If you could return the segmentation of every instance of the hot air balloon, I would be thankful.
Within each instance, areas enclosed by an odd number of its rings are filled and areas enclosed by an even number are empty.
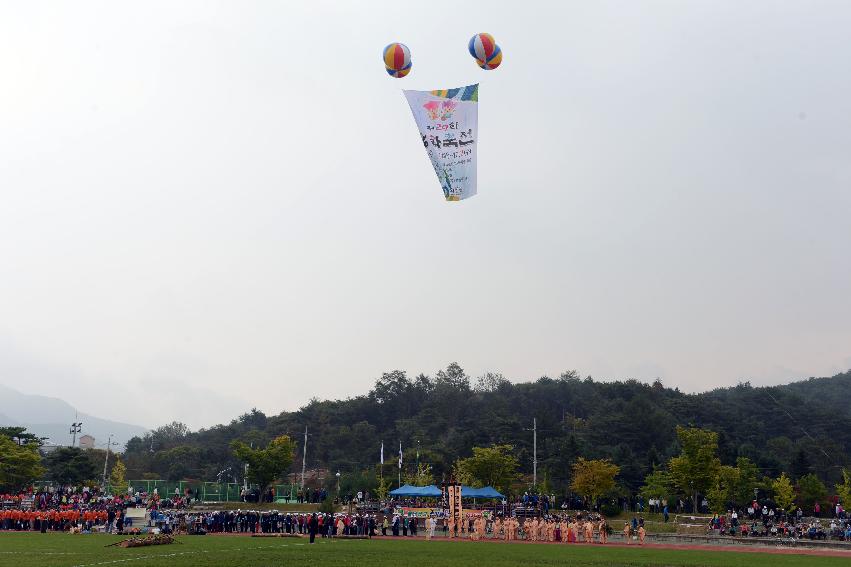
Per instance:
[[[483,69],[488,70],[492,70],[497,68],[501,64],[502,60],[502,52],[498,45],[496,49],[488,60],[483,60],[477,59],[477,64]]]
[[[410,66],[411,62],[410,50],[403,43],[391,43],[384,48],[383,53],[383,58],[386,68],[398,71]]]
[[[498,48],[494,38],[490,33],[478,33],[471,38],[468,45],[468,49],[472,57],[481,61],[486,61],[490,59]]]
[[[409,63],[407,66],[401,69],[397,70],[386,67],[385,68],[388,74],[396,78],[402,78],[408,75],[412,67],[412,63]]]

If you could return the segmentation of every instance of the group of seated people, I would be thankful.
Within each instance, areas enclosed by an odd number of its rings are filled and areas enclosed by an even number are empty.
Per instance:
[[[829,524],[817,517],[805,518],[800,510],[795,513],[787,513],[781,509],[769,508],[765,505],[761,506],[750,505],[746,514],[734,509],[720,515],[714,515],[707,526],[707,530],[722,535],[745,537],[773,537],[818,540],[834,540],[851,541],[851,520],[845,511],[838,507],[837,517],[830,520]]]

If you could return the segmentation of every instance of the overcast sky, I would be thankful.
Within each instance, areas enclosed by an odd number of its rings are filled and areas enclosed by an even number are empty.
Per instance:
[[[383,370],[432,373],[456,360],[474,377],[489,370],[523,381],[572,369],[603,379],[655,379],[691,392],[749,380],[764,385],[851,368],[851,3],[810,1],[311,2],[18,2],[0,0],[0,382],[22,391],[60,396],[89,414],[152,426],[178,419],[195,428],[229,420],[255,405],[269,414],[296,408],[310,399],[366,393]],[[480,82],[478,196],[460,203],[445,202],[400,89],[446,88]],[[504,51],[503,65],[493,72],[480,71],[465,49],[470,35],[490,31]],[[380,50],[391,41],[405,42],[412,51],[413,72],[401,81],[385,75]]]

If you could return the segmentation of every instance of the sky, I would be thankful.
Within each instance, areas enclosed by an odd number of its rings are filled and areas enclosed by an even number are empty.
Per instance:
[[[571,370],[603,380],[658,378],[685,391],[701,391],[747,380],[760,385],[839,373],[851,367],[851,81],[849,72],[850,2],[776,1],[353,2],[148,1],[0,2],[0,383],[25,392],[61,397],[88,414],[154,427],[177,419],[197,428],[228,421],[255,406],[271,415],[298,408],[311,398],[342,398],[367,392],[382,372],[397,369],[431,374],[457,360],[472,377],[493,371],[519,382]],[[450,88],[479,82],[478,196],[458,203],[445,202],[400,89]],[[466,51],[470,35],[490,31],[504,52],[501,68],[483,72]],[[404,80],[388,77],[380,51],[392,40],[409,45],[414,68]]]

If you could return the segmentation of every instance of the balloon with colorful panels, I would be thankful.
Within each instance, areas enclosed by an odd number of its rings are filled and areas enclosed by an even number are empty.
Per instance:
[[[478,33],[469,40],[468,47],[468,51],[482,69],[488,70],[492,70],[498,67],[502,61],[502,53],[493,36],[488,33]]]
[[[502,60],[502,52],[498,45],[489,58],[483,60],[477,58],[476,61],[479,66],[483,69],[488,70],[492,70],[497,68],[501,64]]]
[[[497,48],[497,45],[493,36],[488,33],[478,33],[471,38],[468,45],[468,49],[472,57],[481,60],[487,60],[494,52]]]
[[[386,67],[385,68],[388,74],[393,77],[398,78],[402,78],[408,75],[411,69],[412,65],[410,62],[407,66],[401,69],[397,70]]]
[[[401,43],[394,42],[385,47],[382,54],[386,70],[392,76],[398,78],[405,77],[410,71],[412,65],[411,60],[410,51],[408,47]]]

